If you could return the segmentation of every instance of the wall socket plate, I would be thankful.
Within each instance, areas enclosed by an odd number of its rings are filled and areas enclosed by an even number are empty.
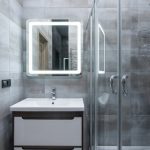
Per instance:
[[[4,79],[6,80],[2,80],[1,83],[2,88],[12,87],[11,86],[11,79]]]

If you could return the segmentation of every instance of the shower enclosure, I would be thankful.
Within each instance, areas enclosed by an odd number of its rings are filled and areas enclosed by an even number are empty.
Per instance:
[[[92,62],[91,60],[90,81],[90,93],[92,101],[91,102],[91,141],[91,149],[96,150],[119,150],[123,149],[128,150],[146,150],[150,149],[150,0],[95,0],[90,18],[89,20],[88,27],[91,39],[91,54]]]

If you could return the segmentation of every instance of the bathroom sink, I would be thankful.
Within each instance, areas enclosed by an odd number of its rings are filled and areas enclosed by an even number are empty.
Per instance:
[[[56,100],[52,100],[48,98],[29,98],[25,99],[11,106],[10,109],[12,111],[42,111],[46,112],[44,111],[84,111],[84,106],[83,99],[81,98],[57,98]]]

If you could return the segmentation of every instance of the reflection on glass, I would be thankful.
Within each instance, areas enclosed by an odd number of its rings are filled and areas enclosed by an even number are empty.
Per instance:
[[[46,38],[40,33],[39,34],[39,68],[40,70],[44,70],[48,69],[48,42]]]
[[[63,63],[65,58],[69,58],[69,42],[68,44],[69,40],[69,27],[67,26],[52,26],[52,56],[53,54],[52,61],[52,70],[64,70],[65,67],[65,70],[69,70],[69,67],[64,65],[68,65]],[[54,20],[57,21],[61,21],[59,20]],[[64,21],[66,21],[65,19]],[[77,61],[76,59],[75,61]]]
[[[99,74],[105,74],[105,33],[101,25],[99,23],[98,26],[98,62],[99,60],[98,66]]]

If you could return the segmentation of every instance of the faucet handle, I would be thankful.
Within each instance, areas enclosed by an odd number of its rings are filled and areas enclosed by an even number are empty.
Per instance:
[[[56,98],[56,88],[52,88],[51,95],[52,100],[55,100]]]

